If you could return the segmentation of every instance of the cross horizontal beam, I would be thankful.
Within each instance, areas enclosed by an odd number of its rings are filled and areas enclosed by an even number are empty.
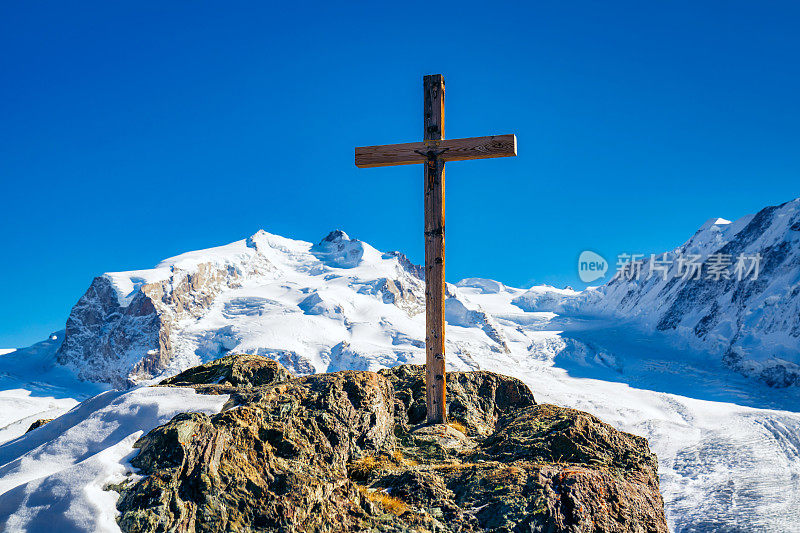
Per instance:
[[[517,137],[513,134],[503,135],[442,140],[432,140],[420,142],[386,145],[359,147],[355,148],[355,165],[360,168],[416,164],[426,163],[429,151],[435,154],[444,162],[503,157],[517,156]]]

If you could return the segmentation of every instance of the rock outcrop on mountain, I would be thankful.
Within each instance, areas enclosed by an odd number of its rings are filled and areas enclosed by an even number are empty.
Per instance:
[[[169,364],[175,351],[173,343],[173,329],[180,320],[200,317],[224,288],[238,287],[242,271],[233,267],[208,263],[198,263],[189,271],[171,267],[165,279],[140,284],[131,296],[121,297],[112,277],[104,276],[95,278],[89,289],[73,308],[67,321],[64,341],[57,353],[58,362],[76,369],[79,377],[92,381],[106,382],[118,387],[143,379],[149,379],[163,371]]]
[[[148,433],[136,443],[139,453],[130,462],[140,471],[113,489],[120,492],[118,524],[126,532],[173,531],[542,531],[667,532],[654,458],[645,439],[618,431],[585,412],[537,404],[529,389],[519,380],[488,372],[455,372],[448,375],[450,426],[425,425],[423,367],[406,365],[378,372],[350,371],[293,378],[274,361],[252,356],[231,356],[169,379],[170,386],[192,387],[205,394],[231,394],[228,406],[215,416],[186,412]]]
[[[54,419],[38,419],[32,423],[29,427],[26,433],[30,432],[52,421]]]

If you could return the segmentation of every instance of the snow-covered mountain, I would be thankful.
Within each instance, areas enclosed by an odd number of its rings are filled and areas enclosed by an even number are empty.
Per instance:
[[[710,219],[687,242],[673,250],[644,257],[621,269],[605,286],[578,294],[559,295],[535,287],[514,302],[529,311],[554,311],[570,314],[586,314],[624,319],[647,331],[661,333],[676,346],[701,350],[721,359],[730,367],[745,374],[756,376],[771,386],[782,387],[800,384],[800,236],[800,198],[777,206],[771,206],[732,222],[719,218]]]
[[[775,386],[793,384],[798,361],[799,199],[732,223],[717,218],[704,225],[688,242],[659,259],[672,259],[664,281],[662,271],[646,280],[651,259],[645,258],[640,281],[617,275],[604,287],[579,292],[544,286],[516,289],[493,280],[470,278],[447,286],[446,319],[448,369],[486,369],[517,376],[532,388],[538,400],[588,411],[619,428],[648,438],[659,459],[660,483],[671,528],[676,531],[791,531],[800,515],[800,388]],[[424,284],[421,270],[399,252],[382,252],[337,230],[316,245],[261,232],[230,245],[187,253],[159,263],[154,269],[105,274],[96,278],[70,314],[65,332],[56,332],[47,341],[0,356],[0,459],[5,458],[15,474],[0,484],[0,508],[25,493],[34,498],[88,466],[81,455],[48,460],[43,471],[34,459],[41,455],[36,433],[1,444],[22,434],[33,419],[55,417],[104,388],[145,383],[232,352],[258,353],[278,360],[298,375],[343,369],[375,369],[424,360]],[[744,254],[763,256],[757,280],[722,279],[720,281],[675,277],[678,255]],[[112,412],[90,410],[90,401],[77,406],[115,429],[92,449],[114,449],[113,457],[124,457],[139,432],[147,431],[154,418],[117,429]],[[92,471],[87,488],[111,481],[109,472]],[[134,396],[123,405],[126,413],[135,408]],[[75,450],[89,446],[75,440]],[[740,375],[755,373],[761,381]]]
[[[80,378],[120,386],[178,372],[232,351],[259,354],[276,359],[293,372],[303,374],[349,368],[376,368],[420,359],[424,353],[424,282],[418,277],[422,273],[400,252],[383,253],[336,230],[316,245],[260,231],[247,239],[216,248],[184,254],[164,261],[151,270],[111,273],[97,277],[69,315],[64,341],[57,353],[58,362],[75,370]],[[453,358],[463,359],[461,366],[474,366],[468,351],[508,352],[507,341],[490,316],[459,298],[459,288],[450,286],[446,313],[450,324],[461,329],[452,345]],[[465,286],[481,282],[468,279]]]
[[[232,351],[257,353],[273,357],[298,374],[345,368],[396,364],[412,360],[422,355],[421,315],[424,310],[424,285],[421,271],[399,252],[384,253],[337,230],[316,245],[284,238],[261,231],[247,239],[217,248],[188,253],[166,260],[153,269],[105,274],[95,279],[70,314],[58,361],[75,369],[82,378],[118,386],[176,372]],[[671,251],[640,259],[626,272],[619,271],[605,286],[581,292],[537,286],[516,297],[512,302],[524,310],[623,318],[646,330],[661,332],[674,343],[709,352],[740,372],[756,375],[772,386],[790,386],[800,379],[800,199],[736,220],[710,219],[684,244]],[[494,318],[468,302],[458,287],[448,286],[447,320],[453,331],[450,353],[472,367],[470,351],[508,352],[511,333],[503,331]],[[488,294],[519,292],[496,281],[472,278],[458,284]],[[711,262],[721,257],[729,263],[725,274],[709,273]],[[740,272],[736,270],[738,257],[744,257]]]

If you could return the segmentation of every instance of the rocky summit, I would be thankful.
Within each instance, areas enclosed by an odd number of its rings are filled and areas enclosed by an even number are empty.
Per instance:
[[[277,362],[260,356],[232,355],[189,370],[162,382],[160,386],[191,387],[204,394],[229,394],[231,399],[220,414],[183,413],[149,432],[135,444],[139,451],[130,462],[138,471],[121,484],[108,487],[120,493],[118,524],[126,532],[185,531],[265,531],[314,532],[340,531],[433,532],[482,531],[505,532],[667,532],[655,461],[644,438],[618,431],[593,416],[577,410],[537,404],[531,392],[520,380],[485,371],[448,373],[449,426],[425,425],[424,367],[405,365],[378,372],[350,371],[294,377]]]

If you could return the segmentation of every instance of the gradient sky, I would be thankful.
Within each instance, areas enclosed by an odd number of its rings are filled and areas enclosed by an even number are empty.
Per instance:
[[[437,2],[433,3],[331,2],[5,2],[0,9],[0,337],[0,348],[27,345],[64,326],[69,310],[96,275],[106,271],[146,268],[171,255],[242,239],[259,229],[314,242],[336,227],[383,250],[402,250],[419,263],[422,259],[422,167],[355,169],[353,146],[414,141],[422,137],[422,75],[442,72],[446,81],[446,133],[449,138],[516,132],[519,157],[447,164],[447,277],[452,282],[467,276],[491,277],[516,286],[544,283],[581,287],[575,268],[579,252],[590,248],[610,258],[621,252],[657,252],[679,245],[710,217],[736,218],[799,196],[800,16],[796,2],[725,2]]]

